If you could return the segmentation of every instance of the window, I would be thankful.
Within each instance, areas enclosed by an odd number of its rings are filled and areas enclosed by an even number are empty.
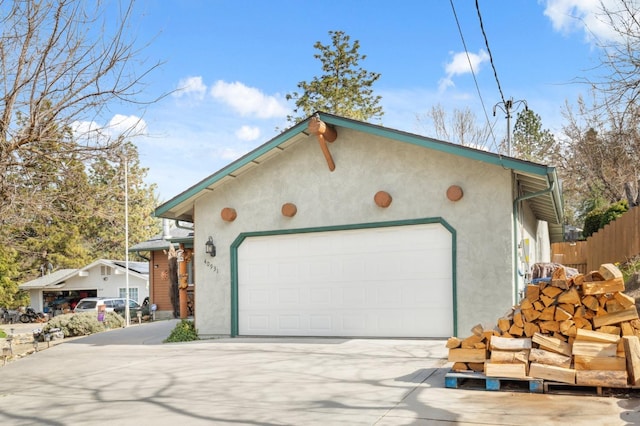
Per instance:
[[[101,265],[100,269],[101,271],[101,275],[104,276],[110,276],[112,273],[112,268],[108,266],[102,265]]]
[[[138,302],[139,292],[137,287],[129,287],[129,299],[131,299]],[[126,297],[126,288],[119,288],[119,297],[124,298]]]

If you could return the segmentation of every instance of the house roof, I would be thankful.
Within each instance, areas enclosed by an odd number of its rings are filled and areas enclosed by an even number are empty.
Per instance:
[[[77,274],[78,269],[60,269],[26,283],[20,284],[19,287],[22,290],[44,288],[53,288],[60,283],[73,276]]]
[[[339,129],[341,127],[402,142],[407,143],[442,152],[503,167],[513,171],[522,195],[537,195],[527,199],[536,218],[550,223],[551,241],[562,241],[563,203],[559,181],[555,168],[506,156],[385,127],[320,112],[316,113],[322,121]],[[199,197],[236,178],[312,136],[308,131],[310,117],[301,122],[184,191],[155,209],[155,213],[157,217],[193,222],[194,204]]]
[[[160,233],[148,240],[134,245],[129,248],[129,252],[157,251],[169,249],[171,243],[192,242],[193,240],[193,229],[187,229],[183,227],[174,227],[169,230],[170,235],[168,236],[163,232]]]
[[[42,289],[53,289],[63,287],[66,280],[76,276],[81,276],[83,271],[87,271],[98,265],[111,266],[122,273],[126,272],[125,261],[116,261],[103,259],[99,259],[82,268],[76,269],[62,269],[54,271],[49,274],[39,277],[33,280],[19,285],[19,290]],[[129,271],[135,275],[147,279],[149,272],[149,267],[147,262],[129,262]]]

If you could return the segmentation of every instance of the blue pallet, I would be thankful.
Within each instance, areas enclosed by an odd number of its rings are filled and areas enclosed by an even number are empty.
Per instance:
[[[445,375],[445,388],[482,388],[489,391],[499,391],[503,390],[510,391],[527,391],[533,393],[544,393],[544,380],[533,378],[515,378],[493,377],[488,377],[481,373],[465,372],[450,372]]]

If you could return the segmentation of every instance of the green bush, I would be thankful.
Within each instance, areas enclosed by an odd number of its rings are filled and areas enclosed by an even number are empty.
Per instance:
[[[182,319],[181,322],[177,324],[170,334],[168,338],[163,341],[165,343],[179,342],[183,342],[199,340],[198,334],[193,321],[186,320]]]
[[[3,331],[5,330],[0,329],[0,338],[6,338],[7,336],[7,334]]]
[[[602,228],[607,224],[616,219],[628,210],[628,200],[622,200],[618,202],[610,205],[605,211],[602,215],[601,219],[600,228]]]
[[[590,236],[606,225],[620,216],[628,210],[628,204],[627,200],[623,200],[612,204],[605,209],[598,209],[590,211],[586,216],[583,230],[583,234],[585,238]]]
[[[603,211],[599,210],[593,210],[586,215],[583,230],[583,234],[585,238],[589,237],[600,229],[600,224],[602,221]]]
[[[65,337],[70,337],[83,336],[105,331],[108,329],[120,328],[124,327],[125,321],[121,316],[113,312],[107,312],[103,322],[98,321],[97,313],[85,312],[84,313],[59,315],[53,318],[42,328],[45,333],[54,328],[60,328]]]

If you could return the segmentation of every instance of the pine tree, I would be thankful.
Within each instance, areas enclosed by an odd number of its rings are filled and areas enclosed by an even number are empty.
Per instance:
[[[543,129],[540,116],[530,109],[526,109],[518,113],[514,127],[512,142],[513,154],[516,158],[522,159],[528,161],[551,165],[558,160],[559,154],[559,146],[553,134],[547,129]]]
[[[318,110],[363,121],[367,121],[373,118],[380,119],[383,114],[383,110],[379,103],[382,97],[373,95],[372,85],[380,78],[381,74],[366,71],[359,66],[360,61],[366,60],[366,55],[359,55],[360,42],[356,40],[351,45],[350,37],[341,31],[329,31],[332,40],[330,45],[324,45],[319,41],[314,44],[314,48],[320,51],[313,56],[321,61],[323,74],[319,77],[314,77],[311,82],[301,81],[297,86],[302,92],[293,92],[286,95],[287,100],[295,100],[294,115],[288,116],[288,122],[298,123]]]

